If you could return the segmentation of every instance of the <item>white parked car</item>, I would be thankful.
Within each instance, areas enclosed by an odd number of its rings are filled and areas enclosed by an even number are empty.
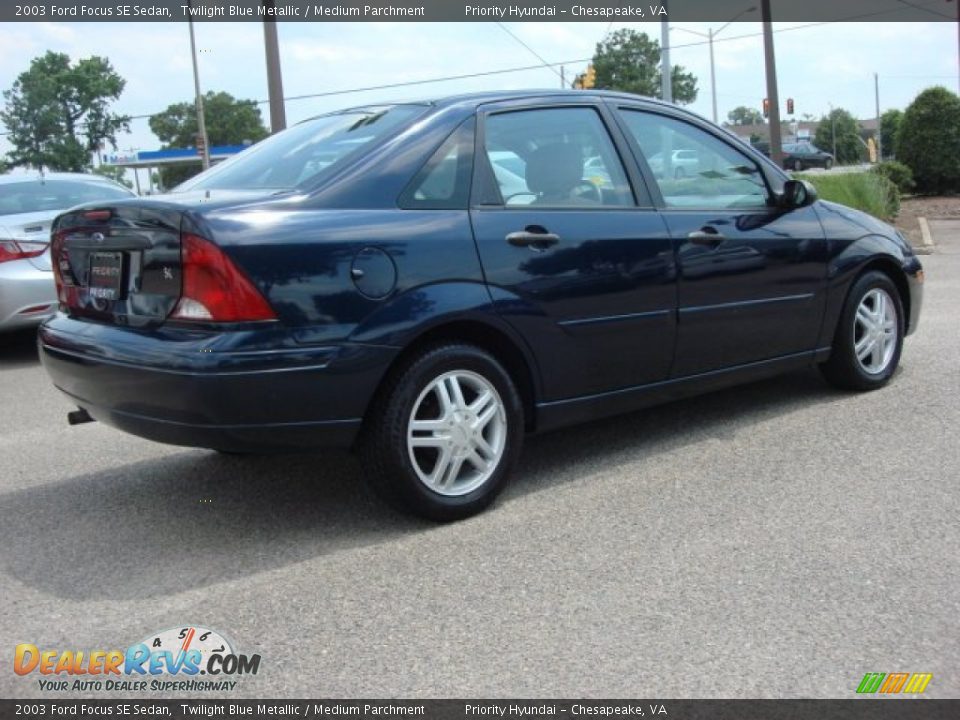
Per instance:
[[[695,150],[681,149],[677,149],[672,152],[672,159],[669,174],[676,178],[680,178],[693,176],[697,174],[699,167],[699,159],[698,154]],[[656,177],[663,177],[665,172],[662,152],[658,153],[650,157],[649,162],[650,167]]]
[[[63,211],[82,203],[136,196],[130,190],[106,178],[95,175],[67,173],[32,174],[10,174],[0,176],[0,331],[36,325],[55,311],[57,300],[49,251],[50,222]]]

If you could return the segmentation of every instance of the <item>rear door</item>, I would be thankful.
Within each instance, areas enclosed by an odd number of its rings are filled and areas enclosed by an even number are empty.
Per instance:
[[[485,275],[500,313],[526,337],[537,358],[543,379],[545,400],[564,399],[653,382],[668,377],[675,336],[675,266],[669,233],[642,187],[635,169],[624,161],[625,146],[605,106],[566,103],[561,105],[497,104],[481,111],[471,219]]]
[[[787,211],[775,206],[771,192],[758,163],[729,139],[681,116],[639,107],[621,106],[617,113],[649,180],[675,245],[679,271],[678,343],[672,376],[681,377],[814,350],[821,325],[825,301],[826,245],[823,231],[813,206]],[[651,172],[644,159],[664,153],[664,149],[682,150],[697,159],[683,173]]]

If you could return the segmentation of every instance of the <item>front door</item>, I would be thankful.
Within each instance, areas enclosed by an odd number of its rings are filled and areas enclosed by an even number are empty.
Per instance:
[[[756,161],[735,146],[735,142],[670,114],[620,107],[619,115],[660,196],[662,214],[675,244],[679,269],[677,350],[672,375],[676,378],[814,350],[821,326],[826,292],[826,245],[822,227],[812,206],[788,211],[775,207],[767,182]]]
[[[484,272],[499,312],[527,338],[540,366],[545,401],[566,399],[639,385],[668,378],[675,339],[675,262],[670,236],[662,218],[630,179],[611,134],[606,111],[587,103],[562,107],[493,107],[482,113],[473,206],[471,216]]]

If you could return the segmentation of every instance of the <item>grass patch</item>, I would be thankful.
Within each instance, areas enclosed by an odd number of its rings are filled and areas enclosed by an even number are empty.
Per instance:
[[[900,193],[895,184],[885,177],[873,172],[861,172],[859,173],[813,174],[794,174],[796,178],[808,181],[815,186],[821,199],[832,201],[864,211],[882,220],[889,221],[896,217],[900,207]]]

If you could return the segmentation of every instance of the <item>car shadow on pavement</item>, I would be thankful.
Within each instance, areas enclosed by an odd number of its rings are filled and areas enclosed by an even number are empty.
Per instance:
[[[5,529],[0,570],[25,584],[51,594],[77,599],[146,597],[164,587],[190,589],[250,576],[346,549],[387,542],[399,536],[436,531],[439,526],[397,514],[372,497],[362,481],[355,457],[345,453],[269,456],[225,456],[202,450],[175,451],[171,454],[0,495],[0,523]],[[503,512],[515,498],[552,489],[596,471],[640,457],[719,438],[724,439],[764,422],[813,404],[842,400],[847,395],[828,389],[815,373],[799,373],[529,439],[512,486],[491,512]]]
[[[39,360],[36,344],[37,340],[37,331],[34,327],[26,330],[18,330],[0,334],[0,371],[8,369],[20,368],[37,364]]]

